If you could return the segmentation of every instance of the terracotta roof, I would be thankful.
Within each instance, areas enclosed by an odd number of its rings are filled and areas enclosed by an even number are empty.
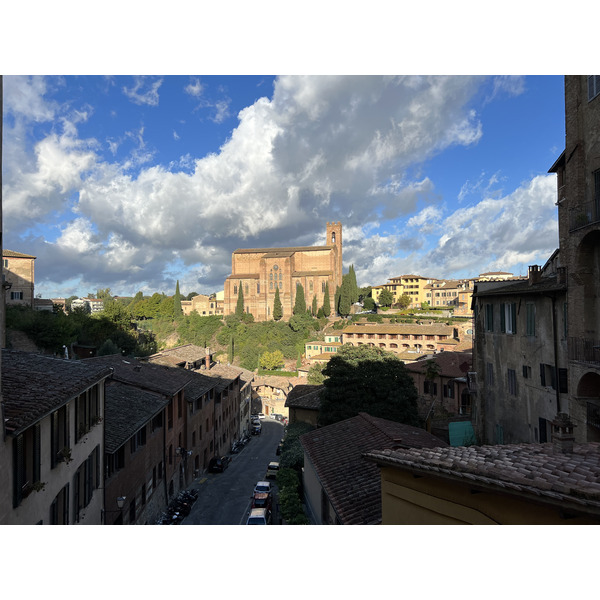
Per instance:
[[[467,372],[472,369],[473,358],[471,353],[459,352],[441,352],[430,356],[426,359],[417,361],[406,365],[407,369],[413,372],[425,373],[428,360],[432,360],[441,367],[441,371],[440,375],[453,378],[461,377],[465,377]]]
[[[258,279],[260,278],[260,274],[256,273],[241,273],[237,274],[232,274],[227,277],[226,280],[237,280],[254,279]]]
[[[454,331],[452,326],[436,324],[430,325],[408,324],[373,324],[369,323],[364,325],[350,325],[342,330],[342,334],[355,333],[409,334],[426,335],[435,335],[444,334],[452,336]]]
[[[166,349],[152,355],[147,358],[148,362],[154,362],[159,363],[163,362],[162,359],[166,359],[163,363],[175,364],[179,364],[183,362],[196,362],[205,360],[206,356],[206,348],[192,344],[188,344],[169,349]]]
[[[222,391],[227,384],[221,387],[219,379],[220,378],[208,376],[209,371],[203,370],[199,371],[196,370],[187,372],[191,374],[191,380],[186,386],[184,390],[185,399],[189,402],[192,402],[205,394],[212,389],[216,389],[218,391]]]
[[[21,258],[36,259],[36,256],[31,255],[18,252],[6,249],[2,249],[2,256],[8,258]]]
[[[577,508],[590,508],[596,513],[600,512],[600,443],[574,444],[572,452],[563,453],[555,449],[552,443],[537,444],[530,443],[506,445],[457,447],[450,447],[416,451],[411,449],[395,450],[386,449],[368,452],[366,458],[384,466],[392,466],[482,485],[507,493],[517,493],[557,502]]]
[[[366,413],[359,413],[359,415],[310,432],[301,436],[300,440],[308,459],[312,464],[322,485],[342,524],[376,524],[381,522],[381,483],[379,471],[376,465],[363,459],[361,455],[374,449],[390,448],[399,443],[411,447],[430,448],[447,444],[424,430],[383,419],[372,417]]]
[[[285,390],[289,389],[295,385],[287,378],[280,376],[256,376],[254,383],[255,386],[264,385],[275,387]]]
[[[216,390],[220,393],[227,388],[236,378],[240,377],[242,373],[242,369],[229,365],[216,364],[208,370],[202,370],[202,374],[210,377],[217,381]]]
[[[81,363],[97,364],[114,368],[113,379],[145,389],[157,392],[171,397],[175,395],[191,381],[191,372],[178,368],[143,362],[133,358],[124,358],[119,355],[110,355],[83,359]]]
[[[324,385],[298,384],[288,393],[284,407],[315,410],[319,410],[321,402],[320,397],[320,392],[324,389]]]
[[[104,378],[110,376],[111,370],[102,364],[87,364],[83,361],[67,360],[30,353],[7,350],[2,350],[2,392],[4,403],[4,414],[6,431],[15,435],[38,421]]]
[[[117,381],[108,381],[106,386],[105,399],[104,429],[105,435],[105,451],[112,454],[166,406],[169,404],[170,398],[166,396]]]

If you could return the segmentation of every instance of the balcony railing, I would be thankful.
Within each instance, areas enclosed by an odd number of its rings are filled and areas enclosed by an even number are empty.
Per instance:
[[[570,337],[568,341],[568,351],[570,360],[595,364],[600,364],[600,340],[596,340],[585,338],[578,338]]]
[[[582,205],[569,209],[569,231],[573,231],[594,223],[600,222],[600,201],[596,200],[584,203]]]

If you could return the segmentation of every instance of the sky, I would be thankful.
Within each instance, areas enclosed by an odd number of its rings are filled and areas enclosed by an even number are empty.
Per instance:
[[[325,244],[326,221],[342,222],[344,271],[353,264],[359,285],[378,285],[397,275],[412,274],[446,279],[474,277],[486,271],[505,271],[524,276],[529,264],[543,264],[558,245],[555,175],[547,172],[564,148],[564,77],[556,75],[380,75],[192,75],[102,75],[5,75],[4,80],[3,225],[5,248],[34,255],[36,292],[43,297],[81,296],[109,287],[114,295],[131,296],[137,292],[173,294],[178,280],[182,294],[219,292],[231,270],[231,253],[238,248],[289,247]]]

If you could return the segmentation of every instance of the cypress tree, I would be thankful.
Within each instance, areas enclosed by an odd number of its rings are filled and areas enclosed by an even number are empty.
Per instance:
[[[293,315],[300,315],[306,313],[306,303],[305,299],[303,286],[300,284],[296,284],[296,295],[295,302],[293,310]]]
[[[179,285],[179,281],[177,280],[175,293],[174,300],[174,317],[176,320],[181,318],[183,314],[181,303],[181,298]]]
[[[339,314],[339,305],[341,289],[339,285],[338,287],[337,285],[334,297],[334,311]],[[343,277],[342,280],[343,282]]]
[[[280,289],[276,288],[275,293],[273,309],[273,319],[278,322],[283,316],[283,310],[279,294],[279,290]]]
[[[341,289],[340,294],[338,311],[341,316],[346,316],[350,314],[352,305],[351,298],[351,290],[352,286],[350,277],[347,275],[343,277]]]
[[[313,297],[312,306],[312,316],[316,316],[318,311],[318,307],[316,293]]]
[[[323,305],[323,312],[324,316],[329,317],[329,316],[331,312],[331,306],[330,299],[328,281],[325,286]]]
[[[236,309],[234,314],[238,317],[242,317],[244,313],[244,299],[242,285],[241,280],[239,283],[239,288]]]
[[[350,299],[352,304],[359,301],[359,289],[357,283],[355,271],[353,265],[351,265],[349,271],[348,275],[350,282]]]

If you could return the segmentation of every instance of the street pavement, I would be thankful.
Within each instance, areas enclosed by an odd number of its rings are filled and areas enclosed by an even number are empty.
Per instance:
[[[275,451],[284,433],[284,428],[281,423],[267,417],[262,420],[262,433],[258,436],[251,436],[251,440],[240,453],[231,455],[232,461],[223,473],[208,473],[201,475],[190,487],[199,490],[198,498],[192,507],[190,514],[182,521],[182,525],[234,525],[245,524],[250,508],[251,498],[256,481],[265,479],[268,462],[280,460]],[[277,490],[274,479],[269,479],[274,489],[273,523],[277,525],[279,521]]]

